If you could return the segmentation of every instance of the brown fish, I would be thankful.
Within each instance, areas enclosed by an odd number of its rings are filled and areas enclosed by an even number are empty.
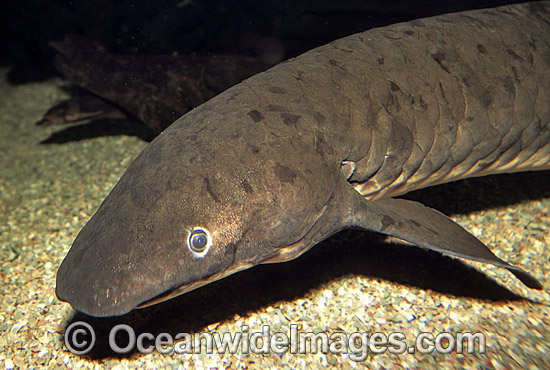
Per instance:
[[[408,191],[463,178],[497,173],[550,169],[550,2],[544,1],[450,14],[375,29],[340,39],[280,64],[233,87],[180,118],[150,143],[131,165],[74,242],[58,271],[56,292],[59,299],[70,302],[75,309],[94,316],[118,315],[173,297],[257,264],[286,261],[297,257],[322,240],[344,228],[361,228],[397,237],[421,247],[506,268],[530,288],[541,289],[541,284],[526,272],[499,259],[484,244],[440,212],[413,201],[393,198]]]
[[[251,76],[272,66],[272,64],[255,57],[240,55],[173,55],[117,54],[108,52],[104,46],[95,40],[74,34],[65,36],[64,41],[50,43],[60,53],[54,60],[55,67],[66,77],[78,85],[102,98],[86,97],[62,103],[48,111],[43,119],[36,124],[43,125],[72,123],[87,119],[112,118],[120,118],[121,114],[107,105],[106,101],[112,102],[150,127],[156,135],[183,114],[211,98],[217,94]]]

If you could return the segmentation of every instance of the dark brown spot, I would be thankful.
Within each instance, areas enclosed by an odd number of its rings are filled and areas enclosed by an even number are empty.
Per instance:
[[[326,117],[322,114],[319,112],[315,112],[314,115],[315,120],[320,123],[324,123],[326,119]]]
[[[413,136],[410,129],[405,125],[401,123],[397,120],[392,120],[391,133],[388,143],[388,148],[395,148],[408,157],[408,153],[410,153],[412,149],[413,141],[414,143]],[[395,158],[391,155],[386,158],[387,165],[390,165]]]
[[[263,114],[257,110],[252,110],[248,112],[248,114],[253,120],[253,121],[257,123],[263,120],[264,118]]]
[[[509,49],[506,50],[506,51],[509,55],[513,57],[514,60],[523,61],[524,59],[513,51]]]
[[[220,200],[214,192],[211,187],[210,181],[208,177],[204,177],[206,188],[207,191],[216,203],[219,203],[220,201]]]
[[[237,95],[238,94],[235,93],[231,94],[227,100],[227,101],[231,101],[235,99]]]
[[[504,81],[503,85],[505,89],[510,95],[511,96],[515,96],[515,88],[514,84],[512,80],[508,75],[504,80]]]
[[[283,121],[287,126],[291,126],[296,127],[296,123],[297,123],[301,116],[286,112],[282,112],[280,116]]]
[[[469,122],[470,122],[474,121],[474,117],[473,116],[469,116],[465,119]]]
[[[251,185],[250,185],[246,179],[243,179],[240,183],[244,190],[247,194],[253,193],[253,189]]]
[[[260,152],[260,148],[253,144],[248,144],[249,147],[252,152],[252,153],[257,154]]]
[[[286,90],[283,88],[275,86],[272,86],[268,88],[268,91],[278,94],[282,94],[286,93]]]
[[[415,34],[414,31],[410,30],[407,30],[403,32],[406,33],[404,34],[411,36]]]
[[[486,48],[483,46],[485,45],[479,44],[477,45],[477,49],[480,53],[485,54],[486,52]]]
[[[379,65],[383,65],[384,63],[384,59],[383,57],[379,57],[377,60],[377,62]]]
[[[322,155],[327,154],[332,155],[334,152],[333,147],[326,141],[323,133],[319,133],[316,135],[315,148],[316,152],[317,152]]]
[[[388,81],[390,82],[390,87],[391,91],[396,92],[401,90],[397,84],[392,81]]]
[[[467,88],[474,87],[470,90],[471,95],[475,97],[485,108],[489,107],[492,103],[492,97],[490,92],[488,89],[481,87],[476,88],[476,85],[471,83],[471,82],[468,78],[464,77],[462,81],[465,87],[469,87]]]
[[[384,215],[381,222],[382,222],[381,230],[382,232],[389,227],[396,224],[396,221],[392,218],[390,216]]]
[[[415,226],[416,228],[425,230],[433,234],[438,236],[440,235],[439,231],[433,229],[429,227],[423,225],[413,219],[409,219],[408,222]]]
[[[274,172],[275,174],[281,181],[286,182],[294,182],[294,180],[297,176],[291,169],[285,166],[278,163],[277,163],[275,167],[274,168]]]
[[[489,90],[484,90],[480,96],[480,100],[482,104],[485,108],[488,108],[492,103],[492,96]]]
[[[422,97],[421,95],[419,98],[419,104],[422,109],[427,110],[428,108],[427,104],[425,102]]]
[[[440,236],[441,235],[439,231],[436,229],[435,229],[428,227],[424,226],[424,229],[437,236]]]
[[[448,73],[450,73],[450,72],[446,66],[444,65],[445,57],[445,53],[440,51],[433,54],[431,54],[432,59],[438,63],[442,69]]]

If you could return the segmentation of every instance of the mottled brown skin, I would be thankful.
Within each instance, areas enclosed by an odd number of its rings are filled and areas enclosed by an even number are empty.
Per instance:
[[[401,238],[418,246],[507,268],[529,287],[543,288],[535,278],[497,258],[485,245],[441,213],[412,201],[391,198],[411,190],[460,178],[501,172],[548,169],[550,161],[550,1],[439,16],[367,31],[323,46],[257,75],[223,93],[178,119],[139,155],[86,226],[81,231],[58,272],[56,293],[59,299],[70,302],[75,309],[96,316],[118,315],[178,295],[256,264],[285,261],[297,257],[322,240],[344,228],[362,228]],[[201,256],[192,251],[190,236],[195,227],[209,232],[210,245]]]
[[[176,56],[166,55],[118,54],[108,52],[103,45],[92,39],[73,34],[67,35],[62,42],[55,42],[51,44],[60,54],[55,57],[55,66],[63,75],[85,89],[115,104],[150,127],[156,135],[171,124],[175,119],[219,93],[249,77],[272,66],[259,58],[240,55],[186,55]],[[60,106],[47,114],[38,124],[45,125],[49,124],[70,123],[71,115],[64,113],[67,106]],[[83,113],[77,119],[112,117],[113,110],[98,106],[98,101],[94,99],[95,107],[92,116],[89,111],[89,104],[82,106]],[[77,102],[90,103],[89,99]]]
[[[90,120],[111,119],[126,119],[131,118],[117,107],[102,99],[94,95],[87,94],[66,100],[51,108],[46,112],[41,120],[35,123],[40,126],[60,125],[77,123]]]

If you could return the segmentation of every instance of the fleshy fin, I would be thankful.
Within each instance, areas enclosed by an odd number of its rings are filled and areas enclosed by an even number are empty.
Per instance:
[[[362,198],[355,201],[353,220],[353,226],[363,228],[399,238],[424,248],[459,257],[492,264],[496,266],[506,268],[528,287],[534,289],[543,289],[542,283],[525,271],[502,260],[495,255],[478,239],[448,217],[436,210],[410,200],[388,198],[371,201]]]

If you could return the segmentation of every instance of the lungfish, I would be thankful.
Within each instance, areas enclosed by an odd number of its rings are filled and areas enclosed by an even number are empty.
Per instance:
[[[374,29],[334,41],[256,75],[232,87],[176,120],[142,151],[78,235],[58,271],[56,293],[60,300],[68,302],[77,310],[93,316],[112,316],[157,303],[256,265],[293,260],[324,239],[345,228],[360,228],[399,238],[414,245],[458,257],[492,264],[507,269],[529,288],[542,289],[542,285],[527,272],[498,258],[479,240],[442,213],[418,203],[396,197],[412,190],[474,176],[550,168],[550,1],[544,1],[443,15]]]

